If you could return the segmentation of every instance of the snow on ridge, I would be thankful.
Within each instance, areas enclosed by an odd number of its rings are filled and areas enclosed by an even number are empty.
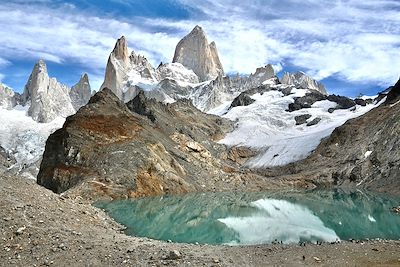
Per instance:
[[[329,136],[335,128],[341,125],[351,118],[357,117],[367,112],[381,103],[368,105],[364,107],[357,105],[354,111],[348,110],[336,110],[332,113],[328,113],[328,109],[334,105],[331,101],[325,100],[316,102],[311,108],[288,112],[286,110],[289,104],[294,102],[294,98],[303,96],[309,91],[305,89],[292,89],[292,94],[285,97],[281,91],[271,91],[260,94],[255,94],[250,97],[257,101],[247,106],[240,106],[230,109],[223,117],[236,121],[236,129],[219,142],[229,146],[245,146],[262,151],[259,155],[249,160],[247,166],[256,168],[276,166],[280,166],[306,158],[318,145],[322,138]],[[306,121],[309,122],[316,118],[321,118],[320,122],[312,126],[306,126],[306,124],[296,125],[295,116],[309,114],[312,116]],[[216,113],[227,110],[228,104],[225,103],[211,111]]]

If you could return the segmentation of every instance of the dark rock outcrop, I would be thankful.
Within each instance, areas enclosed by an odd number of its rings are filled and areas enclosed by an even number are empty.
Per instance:
[[[75,115],[68,117],[63,127],[51,135],[46,143],[46,147],[38,176],[38,183],[58,193],[67,191],[67,194],[81,196],[87,199],[114,198],[125,198],[196,191],[213,190],[219,187],[237,189],[247,180],[252,180],[251,187],[265,186],[269,182],[238,167],[237,163],[228,160],[225,146],[215,143],[228,131],[232,128],[232,123],[219,117],[205,114],[198,110],[187,100],[180,100],[172,104],[166,105],[147,98],[141,93],[126,105],[110,90],[106,88],[93,96],[87,105],[81,108]],[[226,180],[233,181],[227,184]]]
[[[247,106],[255,102],[255,100],[251,98],[246,92],[242,93],[237,97],[233,100],[230,106],[230,108],[232,108],[238,106]]]
[[[389,93],[387,94],[387,98],[385,102],[385,103],[392,104],[396,101],[397,101],[399,96],[400,96],[400,79],[399,79],[396,84],[392,87],[390,89]]]
[[[367,105],[367,101],[363,99],[359,98],[356,98],[354,101],[356,105],[366,106]]]
[[[303,115],[299,115],[295,117],[296,125],[300,125],[306,123],[309,118],[311,118],[311,115],[309,114],[301,114]]]
[[[312,126],[318,124],[321,120],[321,118],[317,117],[318,118],[314,118],[312,121],[308,122],[306,126]]]
[[[356,105],[355,101],[351,99],[346,97],[333,94],[334,95],[329,95],[327,98],[327,100],[338,103],[336,109],[347,109],[355,106]]]
[[[294,103],[290,103],[288,107],[288,111],[291,112],[297,110],[299,110],[305,108],[311,108],[312,104],[313,104],[318,101],[325,100],[327,99],[327,96],[317,91],[313,91],[306,94],[306,95],[302,97],[298,97],[294,99],[295,101]]]

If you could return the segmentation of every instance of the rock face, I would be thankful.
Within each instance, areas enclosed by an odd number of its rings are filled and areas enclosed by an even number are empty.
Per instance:
[[[157,82],[157,75],[154,69],[144,56],[136,55],[133,51],[129,56],[127,41],[123,35],[120,39],[118,39],[114,48],[109,57],[106,68],[105,79],[100,89],[108,88],[120,99],[126,102],[128,101],[137,94],[136,85],[139,80],[143,80],[149,83],[153,83]]]
[[[20,95],[17,93],[16,93],[11,89],[0,83],[0,106],[7,109],[11,109],[17,105],[20,101]]]
[[[288,73],[286,72],[283,76],[281,83],[284,84],[293,85],[297,88],[310,89],[315,90],[325,95],[327,95],[326,89],[325,89],[324,85],[320,83],[303,73],[304,72]]]
[[[175,53],[173,58],[173,62],[181,63],[181,64],[189,69],[193,70],[195,74],[199,77],[200,81],[205,81],[213,79],[220,75],[222,76],[224,73],[222,65],[219,59],[217,50],[216,45],[214,42],[209,43],[205,34],[203,30],[200,26],[196,26],[192,31],[179,42],[176,48]]]
[[[255,73],[250,75],[248,83],[251,83],[247,86],[250,88],[254,86],[258,86],[262,84],[266,81],[276,77],[275,75],[275,71],[272,66],[273,65],[269,64],[263,67],[257,68]]]
[[[215,116],[207,115],[199,111],[187,100],[181,100],[169,105],[165,105],[154,100],[146,98],[142,91],[126,105],[117,98],[109,89],[105,88],[93,96],[87,105],[81,108],[75,115],[68,117],[63,127],[50,136],[47,142],[37,181],[42,185],[58,193],[68,190],[68,194],[79,195],[89,199],[134,197],[172,193],[181,193],[199,190],[209,190],[223,182],[221,178],[232,179],[232,187],[236,187],[249,177],[245,170],[239,171],[237,164],[226,160],[225,147],[214,142],[220,138],[232,127],[232,123]],[[255,178],[254,186],[263,181],[259,178]]]
[[[81,107],[87,104],[90,98],[92,93],[89,81],[88,74],[83,74],[85,75],[82,75],[78,83],[72,87],[69,94],[71,99],[72,104],[75,110],[77,110]]]
[[[25,105],[30,102],[30,106],[28,110],[28,115],[32,117],[35,121],[42,122],[47,122],[51,121],[58,116],[66,117],[75,113],[75,111],[71,103],[71,100],[69,96],[69,89],[67,86],[60,83],[54,78],[50,78],[48,74],[46,65],[44,61],[40,60],[34,67],[32,72],[26,85],[22,97],[22,104]]]

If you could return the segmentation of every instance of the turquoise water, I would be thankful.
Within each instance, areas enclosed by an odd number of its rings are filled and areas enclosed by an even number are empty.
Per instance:
[[[190,194],[182,196],[151,197],[132,200],[125,200],[95,203],[97,207],[104,209],[114,219],[127,227],[126,234],[162,240],[171,240],[175,242],[219,244],[239,244],[243,245],[271,243],[276,240],[288,243],[326,241],[330,242],[339,240],[375,238],[400,239],[400,215],[390,212],[391,208],[400,204],[400,198],[393,198],[371,194],[359,191],[350,193],[339,191],[286,191],[270,193],[212,193]]]

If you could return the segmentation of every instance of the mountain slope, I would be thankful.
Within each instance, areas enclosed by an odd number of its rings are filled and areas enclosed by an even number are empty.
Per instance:
[[[276,85],[272,84],[259,87],[245,91],[232,102],[212,111],[236,122],[236,128],[219,142],[232,147],[246,147],[258,152],[258,156],[252,158],[247,162],[248,166],[256,168],[280,166],[306,158],[318,145],[322,138],[330,135],[334,129],[349,119],[362,115],[377,106],[373,104],[363,106],[357,105],[349,99],[342,97],[326,96],[313,89],[298,89],[293,85],[280,84]],[[344,100],[353,103],[354,107],[342,106]],[[292,108],[296,102],[295,109]]]
[[[330,136],[323,140],[309,157],[301,161],[277,168],[265,169],[260,172],[268,177],[273,176],[282,179],[305,179],[317,185],[328,186],[355,187],[398,194],[400,190],[400,155],[398,151],[400,144],[398,137],[400,130],[399,116],[400,112],[400,93],[400,82],[397,82],[388,95],[384,103],[361,116],[350,120],[335,129]]]
[[[46,147],[38,176],[38,183],[58,193],[66,191],[70,194],[75,194],[94,199],[103,198],[121,198],[174,193],[182,193],[201,190],[212,190],[232,188],[239,188],[252,181],[251,187],[274,186],[273,182],[264,180],[259,176],[252,174],[245,170],[240,170],[237,164],[226,159],[225,147],[213,142],[230,129],[230,123],[220,118],[202,113],[187,101],[182,101],[169,105],[165,105],[154,100],[149,100],[141,93],[125,106],[109,89],[105,88],[92,97],[88,104],[79,110],[75,115],[68,117],[63,127],[51,135],[46,143]]]

